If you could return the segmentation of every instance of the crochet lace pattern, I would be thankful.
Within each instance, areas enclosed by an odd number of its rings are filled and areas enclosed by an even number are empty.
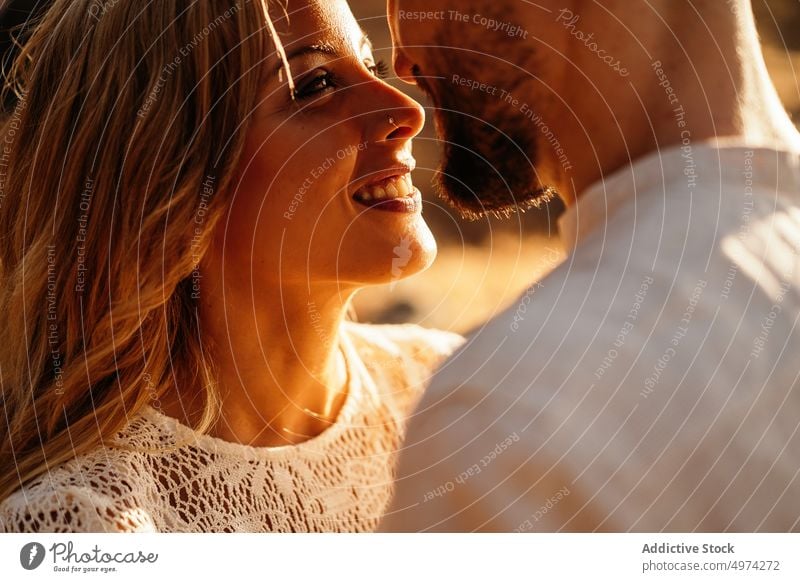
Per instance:
[[[349,532],[374,531],[392,496],[397,452],[401,446],[407,420],[436,367],[464,341],[460,335],[412,325],[372,325],[348,322],[343,326],[341,335],[350,377],[347,397],[335,423],[316,436],[299,444],[276,447],[252,447],[201,434],[149,406],[135,416],[115,439],[125,447],[104,445],[51,470],[8,497],[0,505],[0,532]]]

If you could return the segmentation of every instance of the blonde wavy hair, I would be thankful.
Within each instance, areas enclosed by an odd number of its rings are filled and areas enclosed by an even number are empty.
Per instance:
[[[0,138],[0,385],[4,430],[0,447],[0,501],[46,471],[101,444],[113,446],[113,437],[142,407],[185,385],[203,385],[204,412],[195,429],[208,431],[218,411],[213,365],[203,353],[196,305],[192,297],[192,276],[227,205],[228,191],[242,154],[248,118],[258,102],[266,57],[275,52],[287,63],[263,0],[162,0],[139,3],[123,0],[55,0],[22,46],[6,87],[16,93],[16,106],[4,118]]]

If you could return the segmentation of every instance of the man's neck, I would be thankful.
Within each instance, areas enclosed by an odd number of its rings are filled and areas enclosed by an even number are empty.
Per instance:
[[[661,14],[666,22],[651,25],[652,34],[642,36],[647,57],[631,54],[631,82],[619,83],[617,79],[604,88],[609,102],[608,131],[591,136],[593,144],[575,147],[592,154],[579,160],[573,174],[566,177],[560,186],[567,204],[571,205],[590,185],[650,153],[675,146],[720,140],[738,140],[755,145],[800,151],[800,136],[783,108],[767,72],[750,10],[732,10],[727,2],[718,5],[707,5],[702,17],[676,12]],[[596,106],[593,111],[585,110],[585,115],[598,115]]]

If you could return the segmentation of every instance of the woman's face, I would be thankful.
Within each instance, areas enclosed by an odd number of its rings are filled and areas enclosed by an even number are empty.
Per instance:
[[[410,174],[415,162],[411,154],[411,140],[422,128],[425,113],[417,103],[378,78],[384,67],[374,61],[370,46],[344,0],[297,0],[288,2],[289,23],[282,12],[273,11],[273,19],[285,48],[296,87],[296,101],[292,104],[284,72],[277,57],[268,61],[270,71],[261,103],[253,113],[242,164],[227,222],[222,225],[226,278],[240,276],[242,283],[264,289],[270,286],[300,284],[309,286],[332,283],[346,287],[389,282],[427,268],[437,253],[434,239],[422,217],[419,193],[412,185]]]

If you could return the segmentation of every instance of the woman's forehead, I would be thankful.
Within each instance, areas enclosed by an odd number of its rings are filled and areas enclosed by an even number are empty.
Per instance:
[[[361,60],[371,51],[372,45],[355,19],[346,0],[297,0],[289,3],[284,12],[273,6],[270,12],[282,46],[288,58],[290,69],[292,61],[315,52],[328,54],[333,59],[354,56]],[[283,70],[283,63],[277,54],[273,53],[265,63],[265,75],[276,76],[281,83],[286,80]]]
[[[272,6],[270,13],[281,40],[287,50],[293,45],[327,45],[335,47],[339,51],[347,51],[360,52],[364,33],[352,13],[346,0],[289,0],[284,10],[279,7]]]

